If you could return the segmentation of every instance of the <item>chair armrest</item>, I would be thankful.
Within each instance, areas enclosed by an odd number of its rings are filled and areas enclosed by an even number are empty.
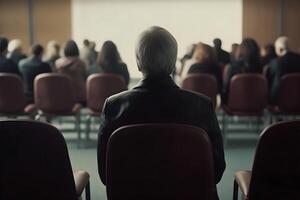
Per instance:
[[[235,173],[235,181],[239,187],[241,191],[244,198],[247,199],[249,191],[249,188],[251,177],[252,172],[250,171],[239,171]]]
[[[77,197],[80,197],[82,194],[84,189],[88,190],[90,189],[89,186],[89,177],[90,177],[88,173],[85,171],[80,171],[82,170],[78,171],[77,171],[73,173],[75,184]]]

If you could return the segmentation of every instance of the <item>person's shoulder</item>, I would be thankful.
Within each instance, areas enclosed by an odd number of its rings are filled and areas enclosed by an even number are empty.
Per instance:
[[[19,67],[23,67],[27,65],[27,64],[31,62],[30,58],[25,58],[21,60],[20,59],[19,65],[18,63]]]
[[[191,101],[197,103],[205,103],[209,104],[210,102],[210,98],[202,94],[196,92],[184,90],[179,88],[178,91],[178,97],[180,97],[187,100],[187,101]]]
[[[113,107],[115,105],[120,105],[122,102],[127,101],[131,98],[130,97],[136,92],[133,90],[128,90],[121,92],[113,95],[107,98],[106,101],[106,106],[111,107]]]

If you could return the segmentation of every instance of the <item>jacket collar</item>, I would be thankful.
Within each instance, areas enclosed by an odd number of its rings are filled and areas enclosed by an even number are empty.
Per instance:
[[[171,76],[163,76],[161,77],[147,77],[142,79],[133,89],[140,89],[157,90],[164,90],[174,88],[179,88],[174,81]]]

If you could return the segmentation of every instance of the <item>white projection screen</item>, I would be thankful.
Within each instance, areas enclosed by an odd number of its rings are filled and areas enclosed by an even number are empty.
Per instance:
[[[156,25],[164,27],[172,33],[178,42],[178,57],[180,57],[185,53],[188,46],[199,41],[211,44],[213,39],[217,37],[222,39],[224,49],[229,50],[232,43],[241,41],[242,35],[242,0],[146,0],[72,0],[72,36],[81,46],[83,39],[87,38],[97,43],[97,50],[99,50],[103,42],[107,40],[111,40],[115,42],[120,52],[122,59],[128,66],[131,77],[139,77],[141,76],[136,67],[134,48],[139,34],[145,29],[151,26]]]

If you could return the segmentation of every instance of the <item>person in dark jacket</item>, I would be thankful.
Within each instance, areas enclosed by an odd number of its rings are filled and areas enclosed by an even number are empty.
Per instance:
[[[119,75],[124,78],[126,85],[127,86],[128,86],[130,78],[127,66],[122,60],[115,44],[111,41],[106,41],[102,46],[101,50],[99,51],[97,64],[90,69],[90,73],[88,74],[99,73],[111,73]]]
[[[8,51],[9,51],[7,55],[7,57],[14,61],[14,63],[18,65],[21,60],[26,58],[27,57],[22,51],[22,44],[21,40],[17,39],[14,39],[10,41],[8,47]]]
[[[288,39],[287,37],[283,36],[282,36],[277,39],[275,43],[275,47],[276,53],[278,57],[270,62],[269,67],[267,74],[268,83],[269,87],[269,98],[270,104],[276,104],[277,102],[279,86],[280,86],[280,81],[281,77],[287,74],[294,73],[300,73],[300,55],[289,50]]]
[[[277,58],[276,51],[275,53],[275,48],[273,44],[269,44],[265,45],[262,49],[261,65],[264,67],[268,65],[273,59]]]
[[[198,43],[195,49],[194,56],[193,56],[197,62],[190,67],[188,73],[188,74],[199,73],[205,73],[213,75],[216,79],[218,85],[219,93],[221,93],[222,89],[222,72],[220,66],[217,64],[216,59],[216,55],[214,49],[208,45],[203,43]]]
[[[166,30],[160,27],[153,27],[143,32],[140,37],[136,49],[136,56],[138,68],[143,73],[143,78],[139,84],[131,90],[120,93],[110,97],[106,101],[101,116],[101,120],[98,141],[98,171],[102,182],[106,185],[106,149],[109,138],[113,131],[122,126],[131,124],[144,123],[175,123],[191,125],[203,128],[207,133],[211,141],[214,163],[215,185],[221,180],[225,167],[225,163],[222,136],[212,103],[208,98],[202,95],[180,89],[171,78],[171,74],[175,68],[177,53],[177,43],[174,37]],[[217,191],[215,187],[215,199],[218,199]]]
[[[21,75],[19,71],[18,67],[12,60],[7,58],[6,56],[7,52],[8,42],[7,38],[1,37],[0,38],[0,72],[3,73],[12,73],[21,76]]]
[[[216,49],[217,58],[217,62],[222,65],[225,65],[229,63],[230,61],[230,55],[226,50],[225,52],[222,48],[222,43],[221,39],[217,38],[213,40],[215,51]]]
[[[34,101],[34,80],[36,76],[43,73],[47,73],[52,71],[48,63],[42,62],[42,58],[44,50],[44,49],[41,45],[37,44],[36,44],[32,46],[31,51],[32,55],[24,60],[20,61],[19,65],[19,69],[22,75],[24,83],[24,87],[26,99],[27,104],[28,103],[33,103]]]

